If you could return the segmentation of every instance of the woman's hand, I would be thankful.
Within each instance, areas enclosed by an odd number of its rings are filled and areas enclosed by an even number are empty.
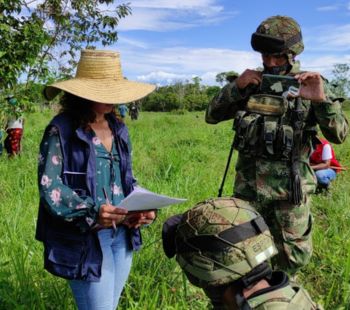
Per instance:
[[[113,206],[109,204],[102,204],[100,208],[99,213],[98,224],[106,228],[114,226],[113,225],[113,221],[115,225],[122,223],[125,219],[128,212],[126,209]]]
[[[155,219],[156,217],[156,213],[153,209],[149,211],[137,212],[130,212],[125,219],[123,223],[125,225],[130,228],[138,228],[142,225],[148,225],[152,223]]]
[[[311,100],[315,102],[321,102],[326,101],[326,97],[324,93],[323,82],[322,78],[320,74],[316,72],[304,72],[306,73],[297,74],[295,77],[299,82],[301,85],[299,94],[301,98]]]

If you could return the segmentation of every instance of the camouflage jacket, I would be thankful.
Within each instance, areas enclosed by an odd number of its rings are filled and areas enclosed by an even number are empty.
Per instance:
[[[291,186],[290,162],[276,158],[272,160],[265,157],[257,156],[248,156],[240,151],[236,165],[236,174],[234,190],[235,195],[244,199],[266,202],[277,200],[288,200],[290,196]],[[348,123],[343,113],[339,102],[331,99],[331,95],[325,83],[325,92],[328,99],[324,102],[313,102],[309,100],[302,100],[303,120],[303,136],[299,164],[302,192],[306,194],[314,192],[316,183],[315,175],[309,164],[309,158],[311,150],[311,142],[308,136],[307,131],[318,125],[328,141],[335,143],[342,143],[348,133]],[[209,105],[206,112],[206,122],[212,124],[235,118],[238,111],[245,111],[250,96],[259,94],[259,91],[253,91],[248,88],[243,90],[239,90],[234,81],[223,87],[221,91],[212,101]]]

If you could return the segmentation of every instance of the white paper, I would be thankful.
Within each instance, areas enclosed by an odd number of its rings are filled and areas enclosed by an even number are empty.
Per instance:
[[[147,210],[158,209],[172,205],[182,203],[186,201],[187,199],[169,197],[167,196],[158,194],[137,186],[127,197],[118,204],[118,207],[122,207],[127,209],[129,211],[138,211]]]

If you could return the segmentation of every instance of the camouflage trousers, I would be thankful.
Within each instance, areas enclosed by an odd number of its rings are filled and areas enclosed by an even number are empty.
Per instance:
[[[294,274],[298,269],[306,265],[309,261],[312,254],[312,224],[313,220],[310,211],[310,198],[305,196],[302,205],[294,205],[287,201],[276,201],[267,203],[253,202],[253,204],[266,221],[274,238],[274,241],[278,250],[279,254],[272,259],[272,262],[274,269],[280,269],[286,271],[290,274]]]

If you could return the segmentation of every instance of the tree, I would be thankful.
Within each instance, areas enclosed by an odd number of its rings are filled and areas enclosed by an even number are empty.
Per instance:
[[[240,75],[237,72],[233,71],[228,71],[226,72],[222,72],[217,74],[216,77],[216,82],[220,83],[222,85],[227,82],[229,81],[230,77],[237,77]]]
[[[22,9],[22,1],[0,0],[0,27],[1,38],[0,43],[0,83],[1,89],[12,88],[16,85],[21,74],[30,66],[34,65],[41,50],[48,40],[48,37],[43,29],[44,21],[39,18],[36,13],[28,17],[21,15]]]
[[[200,84],[200,78],[196,77],[192,79],[192,83],[188,81],[186,83],[178,82],[173,85],[158,87],[155,92],[143,99],[143,110],[148,111],[159,111],[166,112],[176,110],[180,110],[197,111],[204,110],[207,106],[212,97],[218,93],[221,87],[216,86],[205,86]]]
[[[115,43],[118,38],[115,30],[120,20],[131,13],[129,6],[125,4],[116,5],[113,0],[46,0],[42,1],[24,0],[0,0],[0,31],[1,35],[0,46],[0,63],[1,89],[12,88],[25,76],[27,85],[32,81],[40,80],[45,82],[50,72],[50,68],[54,68],[51,72],[56,77],[55,71],[62,72],[66,76],[70,76],[76,64],[76,55],[83,48],[95,48],[98,42],[105,46]],[[35,7],[30,6],[36,3]]]
[[[206,94],[207,96],[210,100],[214,98],[220,91],[220,87],[218,86],[208,86],[206,89]]]
[[[333,69],[332,72],[334,76],[334,77],[331,81],[332,89],[334,93],[337,97],[347,97],[350,91],[350,65],[348,64],[335,64]]]
[[[198,111],[205,110],[207,106],[209,101],[207,96],[206,93],[197,93],[199,94],[189,93],[185,98],[185,107],[190,111]]]

